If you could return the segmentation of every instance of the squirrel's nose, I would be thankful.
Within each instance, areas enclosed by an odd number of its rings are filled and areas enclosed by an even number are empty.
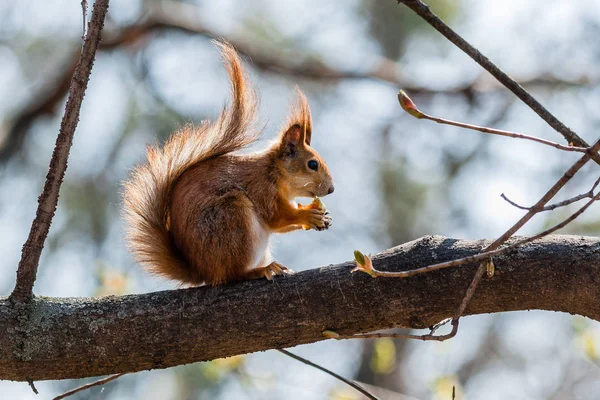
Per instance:
[[[333,185],[331,186],[330,187],[328,191],[328,194],[330,194],[334,192],[334,186]]]

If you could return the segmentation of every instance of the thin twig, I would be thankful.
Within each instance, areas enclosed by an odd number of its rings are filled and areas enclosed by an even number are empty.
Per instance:
[[[532,208],[533,207],[528,207],[522,206],[516,203],[511,200],[503,193],[500,196],[507,202],[511,205],[517,208],[524,210],[531,210]],[[577,200],[573,200],[572,202],[579,201]],[[588,197],[586,193],[584,197]],[[543,207],[546,208],[550,206],[548,206]],[[544,211],[543,209],[539,211]],[[575,199],[577,198],[572,198]]]
[[[563,207],[569,205],[585,198],[592,198],[594,195],[594,191],[600,182],[600,176],[595,182],[591,189],[587,192],[576,196],[566,200],[543,207],[538,211],[550,211],[560,207]],[[511,200],[502,192],[501,197],[510,204],[517,208],[524,210],[530,210],[534,207],[528,207],[522,206]]]
[[[587,143],[575,133],[561,122],[520,85],[492,62],[478,50],[460,36],[431,11],[428,5],[419,0],[397,0],[397,2],[407,6],[434,28],[486,70],[507,88],[510,90],[526,104],[553,128],[563,136],[568,142],[580,147],[590,147]],[[595,161],[600,163],[600,155],[592,155]]]
[[[348,385],[355,389],[371,400],[379,400],[378,398],[369,392],[364,388],[360,385],[355,382],[349,380],[333,372],[308,360],[294,354],[284,349],[277,349],[277,351],[305,364],[315,368],[328,374]]]
[[[60,187],[67,167],[67,161],[75,130],[79,119],[80,109],[91,72],[96,51],[101,39],[101,33],[108,8],[109,0],[97,0],[94,5],[90,28],[86,37],[76,69],[71,82],[71,87],[60,129],[50,163],[49,169],[43,191],[38,200],[38,208],[27,240],[22,249],[22,256],[18,266],[16,285],[9,298],[15,302],[24,302],[31,298],[33,286],[36,278],[39,260],[57,205]]]
[[[533,141],[553,147],[564,151],[577,152],[585,152],[589,149],[586,147],[568,146],[540,138],[524,134],[511,131],[497,129],[459,122],[442,118],[435,117],[421,112],[422,116],[421,118],[433,121],[442,124],[450,125],[491,134],[514,138],[518,138]]]
[[[102,379],[83,385],[62,394],[54,398],[53,400],[60,400],[87,389],[97,386],[102,385],[118,378],[126,374],[127,373],[121,373],[117,374],[114,374]]]
[[[32,390],[36,395],[39,394],[39,393],[36,387],[35,386],[34,381],[32,379],[28,379],[27,381],[29,385]]]
[[[84,40],[87,33],[87,17],[88,7],[87,0],[83,0],[81,1],[82,11],[83,24],[82,29],[82,40]]]
[[[379,333],[374,333],[358,334],[347,336],[340,336],[340,338],[345,339],[370,339],[383,338],[406,339],[410,339],[426,341],[439,341],[441,342],[450,339],[456,335],[455,329],[453,324],[453,328],[450,333],[442,335],[435,335],[431,332],[427,334],[422,335],[402,334],[381,332]],[[456,331],[458,326],[458,322],[456,325]]]

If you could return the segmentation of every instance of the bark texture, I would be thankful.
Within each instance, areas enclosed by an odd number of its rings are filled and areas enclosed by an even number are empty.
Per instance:
[[[321,331],[328,329],[346,335],[396,327],[425,328],[454,314],[478,266],[468,265],[441,270],[405,279],[372,278],[364,273],[349,274],[354,263],[346,263],[318,268],[271,281],[259,280],[217,287],[204,287],[117,297],[91,298],[35,298],[26,305],[13,305],[5,298],[0,298],[0,331],[7,333],[0,336],[0,378],[19,381],[76,378],[167,367],[239,354],[292,346],[324,340]],[[559,311],[582,315],[600,321],[600,238],[554,235],[529,244],[494,259],[496,270],[495,276],[481,283],[465,314],[475,314],[534,309]],[[381,253],[374,258],[374,267],[381,270],[408,270],[434,263],[475,254],[491,241],[470,241],[428,236]]]

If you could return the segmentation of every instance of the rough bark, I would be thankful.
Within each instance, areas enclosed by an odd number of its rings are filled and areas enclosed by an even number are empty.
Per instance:
[[[373,278],[363,273],[350,274],[353,263],[346,263],[314,269],[272,281],[259,280],[218,287],[204,287],[119,297],[89,298],[36,298],[24,308],[11,305],[6,298],[0,298],[0,331],[8,333],[0,336],[0,379],[33,380],[76,378],[167,367],[239,354],[292,346],[324,340],[321,331],[328,329],[345,335],[395,327],[425,328],[454,314],[477,267],[469,265],[436,271],[406,279]],[[600,321],[600,238],[554,235],[522,247],[494,259],[496,270],[495,277],[482,281],[465,314],[476,314],[535,309],[569,312]],[[429,236],[386,251],[374,257],[374,267],[383,270],[405,270],[477,253],[490,241],[469,241]]]

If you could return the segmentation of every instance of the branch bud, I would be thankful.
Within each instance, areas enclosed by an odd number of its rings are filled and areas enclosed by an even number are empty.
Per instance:
[[[424,117],[423,112],[419,111],[415,104],[406,93],[401,89],[398,94],[398,99],[400,104],[404,111],[415,117],[420,119]]]

